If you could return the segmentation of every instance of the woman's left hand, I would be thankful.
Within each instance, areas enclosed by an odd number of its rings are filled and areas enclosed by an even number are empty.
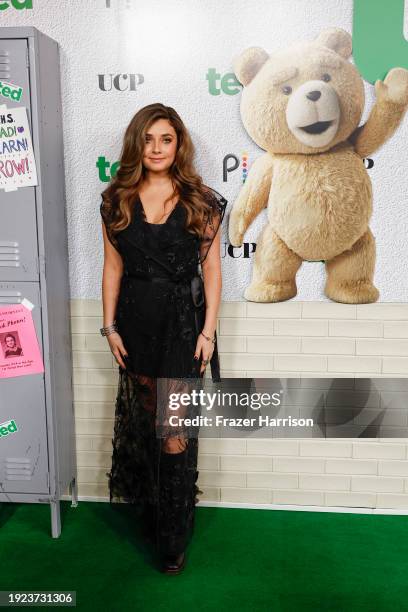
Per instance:
[[[199,359],[201,355],[202,362],[200,369],[200,375],[205,371],[206,366],[209,362],[211,358],[214,351],[214,345],[212,341],[207,339],[200,333],[197,340],[196,348],[194,358]]]

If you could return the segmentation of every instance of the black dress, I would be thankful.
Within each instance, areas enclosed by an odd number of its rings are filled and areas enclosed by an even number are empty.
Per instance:
[[[214,190],[209,190],[208,201],[212,211],[205,216],[203,238],[192,234],[184,228],[186,211],[179,201],[163,224],[147,224],[140,198],[136,198],[133,206],[131,223],[123,230],[113,235],[107,230],[108,237],[122,257],[124,268],[116,312],[116,323],[128,356],[125,369],[119,366],[119,381],[116,401],[112,461],[112,466],[108,476],[111,503],[116,500],[130,502],[144,518],[159,550],[166,554],[177,554],[185,548],[193,530],[195,505],[200,491],[196,483],[197,477],[198,429],[181,425],[169,426],[169,417],[174,415],[191,417],[197,414],[197,407],[181,407],[174,411],[169,408],[169,394],[199,389],[203,381],[200,372],[201,360],[194,360],[197,339],[205,318],[205,303],[198,310],[194,305],[191,292],[191,279],[197,276],[199,264],[203,262],[223,220],[227,201]],[[211,361],[212,381],[220,381],[217,342]],[[179,446],[178,452],[165,452],[166,441],[170,438],[176,439]],[[102,201],[100,211],[105,224],[112,213]]]

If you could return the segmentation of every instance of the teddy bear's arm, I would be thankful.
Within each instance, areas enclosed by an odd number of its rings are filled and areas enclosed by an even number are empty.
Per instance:
[[[354,146],[356,153],[363,158],[372,154],[388,140],[395,132],[403,118],[408,106],[408,71],[401,68],[394,68],[387,75],[384,81],[376,81],[375,88],[377,100],[370,114],[366,123],[358,128],[351,136],[349,140]]]
[[[249,226],[262,209],[266,207],[268,202],[272,178],[273,158],[269,153],[265,153],[260,157],[255,160],[250,169],[247,179],[240,192],[232,208],[229,219],[229,241],[234,246],[241,246],[245,232]]]

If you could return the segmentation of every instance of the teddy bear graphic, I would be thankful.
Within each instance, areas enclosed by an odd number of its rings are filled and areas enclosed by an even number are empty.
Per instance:
[[[393,68],[384,80],[375,83],[376,101],[366,123],[358,128],[365,102],[363,81],[355,66],[348,60],[352,51],[352,37],[342,29],[330,28],[313,41],[299,43],[286,50],[269,55],[261,47],[251,47],[240,54],[233,63],[234,70],[243,87],[241,102],[241,117],[248,134],[266,152],[254,162],[230,214],[229,225],[229,241],[234,246],[240,246],[247,228],[263,208],[267,207],[268,220],[257,241],[251,283],[244,292],[245,299],[256,302],[277,302],[290,299],[297,294],[296,274],[303,261],[325,261],[327,276],[324,294],[333,301],[354,304],[375,302],[380,295],[373,283],[375,263],[375,240],[369,226],[372,209],[372,186],[362,159],[372,154],[395,132],[408,106],[408,70]]]

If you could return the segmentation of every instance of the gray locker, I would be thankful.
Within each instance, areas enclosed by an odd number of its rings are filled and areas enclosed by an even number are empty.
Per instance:
[[[0,502],[48,503],[51,510],[51,535],[57,538],[61,533],[60,500],[68,486],[73,506],[77,505],[76,458],[72,382],[72,356],[69,299],[68,257],[61,107],[59,52],[57,43],[32,27],[2,27],[0,31],[0,81],[23,86],[23,95],[18,102],[0,97],[0,105],[26,106],[33,144],[39,185],[8,192],[0,189],[0,306],[20,304],[25,297],[34,305],[32,315],[45,369],[44,373],[0,379],[0,424],[12,418],[18,423],[18,433],[0,437]]]

